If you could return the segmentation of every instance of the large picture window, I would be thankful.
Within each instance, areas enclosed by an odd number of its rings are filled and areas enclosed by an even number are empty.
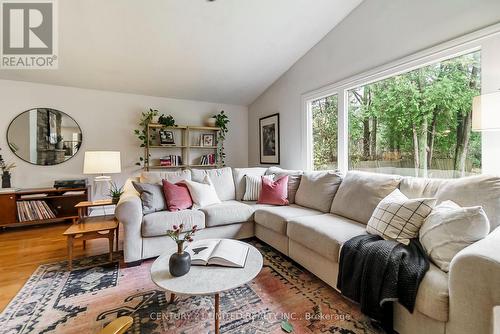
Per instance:
[[[332,95],[312,101],[310,105],[312,117],[313,154],[313,164],[314,170],[333,170],[337,169],[337,162],[338,156],[337,152],[338,146],[338,95]]]
[[[348,104],[348,161],[349,169],[413,176],[451,178],[481,173],[481,134],[471,130],[473,97],[480,94],[481,69],[480,64],[480,51],[475,52],[420,68],[412,71],[352,89],[347,92]],[[322,152],[323,148],[317,148],[315,135],[314,150],[314,162],[316,167],[316,151]],[[318,162],[321,166],[324,160],[318,152]],[[330,150],[330,146],[326,145],[325,150]]]

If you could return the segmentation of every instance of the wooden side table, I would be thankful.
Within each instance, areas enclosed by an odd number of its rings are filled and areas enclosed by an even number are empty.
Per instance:
[[[75,240],[83,240],[83,241],[102,238],[107,238],[109,242],[109,261],[112,262],[113,242],[114,244],[115,235],[118,236],[119,221],[113,216],[98,216],[96,217],[88,217],[82,218],[78,224],[71,225],[63,234],[63,235],[67,236],[68,256],[68,266],[70,271],[72,270],[73,250],[73,245]]]
[[[62,234],[67,237],[68,253],[68,266],[70,271],[72,269],[73,251],[73,247],[75,240],[82,240],[84,250],[86,247],[86,241],[89,240],[103,238],[107,238],[109,242],[109,253],[110,263],[112,260],[112,256],[114,240],[116,239],[116,249],[118,252],[119,232],[119,222],[113,215],[88,217],[88,208],[95,207],[115,205],[110,198],[104,200],[80,202],[74,206],[78,211],[78,220]]]

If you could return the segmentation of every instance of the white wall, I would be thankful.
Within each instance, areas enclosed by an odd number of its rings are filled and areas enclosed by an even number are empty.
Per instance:
[[[82,178],[84,150],[116,150],[121,151],[123,173],[113,178],[123,183],[127,176],[137,173],[140,168],[134,164],[142,152],[140,145],[133,132],[137,125],[141,112],[153,107],[166,115],[172,114],[178,124],[201,125],[206,118],[222,110],[227,112],[231,121],[225,147],[227,155],[226,164],[230,166],[241,167],[247,166],[248,150],[247,107],[241,106],[154,97],[66,87],[12,81],[0,80],[0,148],[0,152],[8,162],[15,162],[18,166],[13,172],[13,187],[37,187],[52,186],[55,179]],[[35,107],[48,107],[60,110],[73,117],[79,124],[83,133],[83,145],[78,154],[67,162],[54,166],[36,166],[25,162],[15,156],[8,147],[6,140],[6,132],[10,121],[20,113]]]
[[[294,169],[306,168],[305,152],[301,152],[302,139],[301,95],[307,92],[352,76],[411,54],[500,21],[500,0],[419,0],[366,0],[337,26],[320,42],[303,57],[249,107],[249,165],[259,165],[259,148],[258,121],[260,117],[280,112],[281,127],[281,166]]]

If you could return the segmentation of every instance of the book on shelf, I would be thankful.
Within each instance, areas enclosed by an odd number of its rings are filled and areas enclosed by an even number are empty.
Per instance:
[[[202,240],[194,242],[187,247],[186,250],[191,256],[191,264],[194,265],[203,265],[201,266],[214,265],[241,268],[245,266],[247,256],[249,251],[249,247],[243,243],[235,240],[223,239],[219,240]]]
[[[162,157],[160,160],[160,166],[166,166],[164,167],[173,166],[178,166],[182,165],[182,157],[178,155],[170,155],[168,156]]]
[[[214,154],[205,154],[207,155],[202,155],[200,158],[200,165],[215,165],[216,161],[216,155]]]
[[[50,219],[57,218],[54,212],[45,201],[30,200],[32,201],[17,201],[17,208],[18,218],[19,222],[22,222],[38,220]]]

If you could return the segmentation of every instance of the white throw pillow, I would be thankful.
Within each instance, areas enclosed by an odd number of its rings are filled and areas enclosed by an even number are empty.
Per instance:
[[[262,181],[261,176],[249,175],[245,175],[245,179],[246,187],[245,192],[243,197],[243,201],[256,201],[258,200],[262,185]],[[270,180],[274,180],[274,175],[265,175],[262,177],[264,177]]]
[[[410,199],[403,194],[398,188],[387,196],[378,204],[369,221],[366,229],[368,233],[382,236],[384,239],[395,240],[401,243],[408,245],[410,239],[418,237],[420,229],[425,219],[431,212],[436,202],[436,198],[424,198]]]
[[[188,180],[183,181],[187,186],[191,195],[193,203],[198,207],[204,207],[209,205],[221,203],[214,186],[208,175],[206,175],[202,183],[197,182]]]
[[[433,262],[443,271],[448,272],[451,261],[456,254],[463,249],[487,236],[490,230],[490,222],[485,212],[481,206],[469,207],[461,207],[453,201],[445,201],[436,206],[426,219],[420,230],[420,242]]]

